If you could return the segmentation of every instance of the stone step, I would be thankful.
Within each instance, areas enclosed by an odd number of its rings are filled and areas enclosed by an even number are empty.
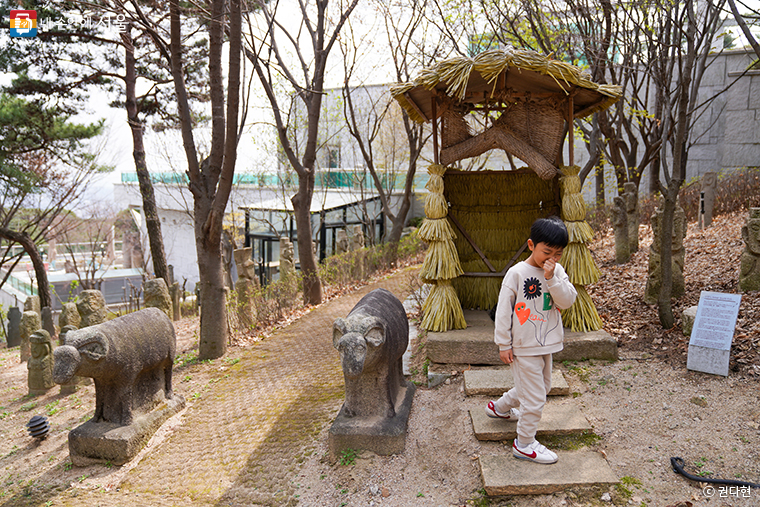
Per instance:
[[[576,405],[571,403],[556,402],[558,403],[546,402],[537,431],[537,436],[547,436],[577,434],[592,431],[592,427]],[[517,422],[509,421],[488,417],[485,413],[484,408],[469,410],[475,436],[478,440],[489,441],[511,440],[517,437]]]
[[[465,310],[464,314],[468,327],[463,330],[452,330],[441,333],[428,332],[426,350],[428,358],[434,363],[453,364],[468,364],[501,365],[498,348],[493,341],[494,325],[486,311]],[[618,360],[617,341],[604,330],[583,333],[575,332],[565,329],[565,341],[563,350],[553,356],[555,361],[592,359]]]
[[[504,365],[502,367],[490,368],[475,370],[468,370],[464,372],[464,382],[465,394],[469,396],[477,395],[492,396],[500,396],[505,392],[514,387],[514,382],[510,366]],[[548,395],[551,396],[570,395],[570,388],[563,374],[560,370],[555,368],[552,372],[552,387]]]
[[[610,486],[619,483],[607,462],[600,453],[586,450],[576,451],[558,451],[559,462],[549,465],[543,465],[514,458],[509,450],[502,455],[480,456],[479,460],[485,491],[488,496],[549,494],[560,492],[572,487]]]

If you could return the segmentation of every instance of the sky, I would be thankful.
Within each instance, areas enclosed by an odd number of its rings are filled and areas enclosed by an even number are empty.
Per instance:
[[[90,107],[71,120],[85,123],[105,117],[105,133],[95,142],[103,146],[100,162],[114,167],[113,172],[93,180],[87,193],[87,200],[98,201],[113,201],[113,184],[120,182],[122,173],[134,173],[135,169],[132,154],[132,138],[124,110],[101,106],[109,103],[111,99],[102,92],[93,93]],[[237,171],[261,170],[263,166],[272,168],[273,163],[274,129],[270,126],[261,126],[269,121],[269,102],[260,95],[249,110],[247,131],[241,140],[238,159]],[[148,129],[145,136],[146,152],[150,170],[185,170],[187,165],[180,135],[176,132],[163,135],[158,135]],[[381,76],[374,83],[389,81],[387,72],[382,72],[382,53],[384,45],[377,43],[373,37],[363,37],[362,47],[366,49],[359,64],[365,66],[359,74],[373,82],[372,75]],[[369,9],[356,11],[351,26],[358,34],[380,30],[377,13]],[[335,63],[336,56],[341,57],[337,46],[333,51],[333,64],[327,75],[326,87],[339,86],[343,77],[342,66]],[[760,8],[760,0],[751,0],[745,3],[755,8]],[[203,146],[204,132],[196,132],[199,136],[196,142]],[[0,84],[7,80],[7,76],[0,76]],[[261,93],[260,86],[254,88],[254,93]],[[735,36],[741,36],[737,26]],[[283,5],[290,0],[282,0]]]

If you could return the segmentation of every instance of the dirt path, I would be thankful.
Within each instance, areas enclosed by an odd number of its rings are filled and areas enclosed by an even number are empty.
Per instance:
[[[295,505],[298,500],[294,496],[296,471],[307,455],[313,451],[317,436],[334,415],[343,398],[343,377],[338,356],[332,345],[332,326],[336,317],[345,316],[361,297],[373,289],[382,287],[392,291],[402,300],[409,273],[401,271],[386,279],[326,303],[239,355],[211,363],[203,374],[208,379],[205,388],[190,395],[190,407],[167,425],[174,430],[158,450],[149,454],[123,478],[105,474],[98,477],[100,488],[74,490],[61,493],[53,489],[28,495],[31,504],[68,505],[99,505],[103,503],[126,505]],[[3,505],[24,505],[27,501],[23,490]]]

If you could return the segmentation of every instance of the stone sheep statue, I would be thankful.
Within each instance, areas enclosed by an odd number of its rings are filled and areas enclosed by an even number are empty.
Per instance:
[[[333,344],[340,353],[345,381],[345,400],[341,413],[346,417],[370,417],[393,418],[404,398],[406,381],[403,375],[402,358],[408,344],[408,322],[402,303],[388,290],[376,289],[362,298],[345,319],[339,318],[334,321]]]
[[[159,403],[173,398],[172,383],[172,370],[176,347],[175,332],[171,321],[165,313],[156,308],[147,308],[140,311],[100,324],[78,330],[71,330],[66,334],[65,343],[54,351],[55,364],[53,375],[54,381],[59,384],[69,383],[74,376],[90,377],[94,379],[96,391],[96,406],[92,422],[106,422],[124,426],[132,424],[134,417],[149,412]]]

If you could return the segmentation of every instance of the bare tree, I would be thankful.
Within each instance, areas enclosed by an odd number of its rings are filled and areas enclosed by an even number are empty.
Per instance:
[[[103,277],[115,262],[115,256],[113,251],[110,247],[113,243],[113,227],[117,214],[109,206],[98,203],[90,206],[85,211],[88,216],[80,219],[68,216],[66,221],[60,224],[57,236],[62,238],[66,242],[63,246],[71,262],[71,266],[77,276],[80,287],[85,290],[93,289],[100,290]]]
[[[689,135],[700,104],[698,92],[714,38],[721,23],[720,15],[725,0],[700,2],[697,6],[691,2],[680,3],[662,2],[657,10],[652,12],[646,20],[641,20],[650,30],[643,31],[647,39],[649,52],[648,67],[652,73],[658,99],[662,101],[660,109],[663,113],[661,136],[661,160],[665,181],[660,187],[664,199],[660,250],[661,258],[662,281],[658,301],[658,312],[661,325],[665,328],[671,328],[674,324],[671,299],[672,289],[672,244],[673,224],[678,194],[685,178],[689,144]]]
[[[194,123],[190,108],[190,100],[185,82],[184,42],[181,29],[182,10],[179,0],[170,0],[170,44],[167,48],[156,36],[156,43],[169,54],[184,148],[188,164],[189,187],[193,196],[196,248],[200,278],[201,322],[199,349],[199,357],[204,359],[221,357],[226,351],[229,332],[227,320],[226,295],[222,266],[221,237],[225,210],[232,187],[239,139],[238,119],[239,115],[242,36],[241,31],[241,5],[239,0],[230,0],[228,10],[224,0],[212,0],[207,18],[209,38],[208,55],[212,125],[210,153],[201,161],[197,152],[193,129]],[[229,55],[226,103],[222,66],[222,47],[226,30],[229,40]]]
[[[312,240],[310,207],[314,190],[319,128],[328,58],[344,25],[359,1],[350,0],[346,3],[336,2],[337,12],[328,11],[330,0],[318,0],[312,4],[299,0],[296,14],[279,2],[256,1],[254,9],[246,9],[250,34],[245,49],[245,54],[252,64],[271,106],[280,145],[289,163],[298,176],[298,192],[291,198],[298,232],[298,254],[304,282],[303,298],[306,304],[319,304],[322,298],[322,289],[317,270],[316,260],[312,252]],[[281,91],[284,85],[306,108],[306,141],[302,152],[298,153],[293,145],[288,115],[292,107],[283,107],[288,99]]]
[[[381,200],[384,213],[392,223],[391,231],[387,236],[387,242],[398,244],[410,208],[414,179],[424,144],[429,135],[424,133],[423,126],[412,121],[391,97],[387,90],[384,94],[373,94],[361,86],[361,78],[355,77],[356,61],[361,50],[352,31],[342,45],[345,69],[345,82],[343,88],[344,117],[350,134],[355,141]],[[426,64],[424,48],[417,46],[427,41],[440,41],[440,38],[425,39],[427,1],[405,8],[380,2],[375,6],[383,15],[385,34],[392,59],[394,78],[400,82],[410,81],[415,63],[421,68]],[[397,172],[405,175],[403,191],[398,210],[394,212],[391,199]],[[382,182],[377,165],[378,160],[385,168],[386,182]]]

